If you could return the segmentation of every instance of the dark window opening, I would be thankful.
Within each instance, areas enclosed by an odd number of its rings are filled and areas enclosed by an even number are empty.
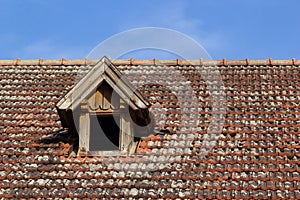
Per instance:
[[[89,147],[90,151],[104,151],[119,150],[120,136],[120,127],[119,129],[120,117],[118,116],[99,116],[91,115],[90,118],[90,136]]]

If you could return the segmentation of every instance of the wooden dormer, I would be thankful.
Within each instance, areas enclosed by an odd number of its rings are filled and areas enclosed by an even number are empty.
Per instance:
[[[62,125],[75,135],[79,137],[79,155],[107,155],[127,153],[133,153],[136,145],[134,139],[136,135],[143,134],[142,132],[149,132],[151,128],[151,121],[148,109],[150,105],[143,97],[106,57],[103,57],[92,69],[86,76],[82,79],[60,100],[56,106],[61,119]],[[146,125],[142,129],[136,124],[141,124]]]

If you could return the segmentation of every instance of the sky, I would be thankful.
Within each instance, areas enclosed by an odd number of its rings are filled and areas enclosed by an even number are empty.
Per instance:
[[[139,0],[113,1],[88,0],[84,1],[66,0],[0,0],[0,59],[51,59],[82,59],[88,57],[89,53],[99,44],[117,34],[133,29],[147,27],[157,27],[176,31],[189,37],[202,46],[213,60],[226,58],[230,60],[251,59],[300,59],[300,15],[299,10],[300,0],[184,0],[153,0],[143,1]],[[121,58],[151,59],[155,57],[159,59],[172,59],[176,56],[162,51],[148,52],[134,51],[121,56]],[[116,46],[111,48],[120,48]],[[174,43],[178,42],[174,39]]]

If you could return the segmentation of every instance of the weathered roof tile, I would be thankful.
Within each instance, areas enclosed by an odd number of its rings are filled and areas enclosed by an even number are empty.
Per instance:
[[[152,135],[144,139],[140,144],[137,155],[115,157],[81,158],[68,158],[71,145],[57,144],[44,145],[38,142],[40,137],[59,130],[61,123],[55,109],[56,104],[97,61],[85,60],[18,60],[0,61],[0,154],[0,198],[108,198],[112,196],[116,198],[217,198],[221,199],[244,198],[300,198],[299,186],[300,174],[298,164],[300,154],[299,135],[299,126],[300,104],[299,87],[300,61],[295,59],[283,61],[269,59],[260,61],[250,60],[231,61],[227,60],[211,61],[199,60],[191,61],[175,60],[161,61],[117,60],[113,62],[153,105],[153,112],[157,120],[157,129],[167,129],[172,133]],[[208,129],[212,134],[218,132],[208,128],[212,118],[211,93],[220,97],[216,102],[222,109],[223,101],[226,108],[218,111],[226,112],[225,123],[218,137],[213,137],[206,135]],[[219,70],[225,88],[226,99],[222,97],[222,92],[209,92],[207,85],[212,84],[211,91],[218,91],[218,75],[215,69]],[[190,94],[184,86],[191,85],[195,98],[185,98]],[[204,144],[215,144],[203,155]],[[208,142],[217,139],[215,143]],[[218,120],[216,115],[213,120]]]

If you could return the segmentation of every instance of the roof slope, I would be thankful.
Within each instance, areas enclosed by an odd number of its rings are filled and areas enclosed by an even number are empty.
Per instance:
[[[98,61],[80,60],[65,60],[59,61],[38,60],[34,61],[0,61],[0,153],[0,198],[45,198],[49,197],[112,198],[195,198],[222,199],[245,198],[276,198],[293,199],[300,198],[300,136],[299,132],[300,122],[299,118],[300,110],[300,64],[298,60],[276,61],[271,59],[266,61],[253,61],[249,60],[239,61],[207,61],[203,60],[193,61],[170,60],[166,61],[129,61],[117,60],[113,62],[152,104],[158,127],[170,129],[174,134],[161,134],[148,136],[140,145],[137,155],[114,157],[85,157],[69,158],[70,144],[45,144],[39,143],[41,136],[48,135],[62,128],[55,107],[56,103],[73,87],[78,78],[83,76]],[[200,66],[207,69],[217,64],[225,87],[227,111],[224,126],[214,146],[207,155],[201,156],[201,150],[211,118],[212,106],[207,84],[197,70]],[[186,95],[184,88],[179,84],[182,80],[191,85],[198,100],[196,107],[189,102],[184,104],[185,112],[179,109],[178,98]],[[161,64],[167,65],[167,70],[162,68]],[[196,126],[192,127],[193,121],[198,121]],[[150,77],[155,83],[149,82]],[[180,72],[181,77],[175,72]]]

